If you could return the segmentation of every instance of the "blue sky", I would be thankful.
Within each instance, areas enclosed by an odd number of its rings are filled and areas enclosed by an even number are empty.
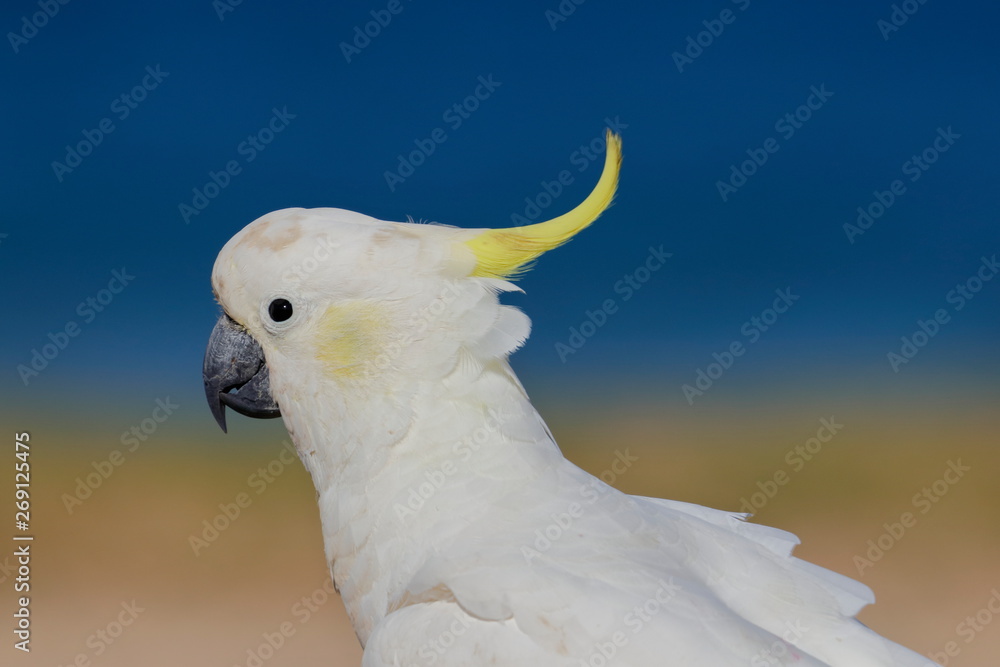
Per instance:
[[[191,3],[69,2],[48,18],[38,2],[6,2],[1,15],[0,69],[7,83],[2,174],[8,209],[0,228],[0,271],[13,292],[0,356],[8,405],[31,410],[62,394],[81,405],[144,404],[167,393],[197,399],[202,351],[217,313],[208,282],[213,260],[228,237],[265,212],[290,206],[347,208],[392,221],[412,217],[471,227],[510,225],[514,215],[559,215],[586,196],[600,172],[599,139],[609,121],[622,132],[625,158],[618,200],[605,217],[569,245],[544,257],[508,299],[532,316],[535,332],[514,365],[535,386],[571,386],[599,376],[639,378],[667,402],[683,406],[682,387],[737,342],[746,348],[726,374],[727,392],[780,381],[804,391],[821,377],[895,387],[940,386],[942,374],[989,386],[1000,371],[1000,280],[981,282],[999,249],[996,8],[978,2],[838,3],[689,2],[677,7],[638,3],[535,3],[313,2],[220,4],[205,0]],[[942,309],[940,328],[897,373],[886,356]],[[610,298],[615,310],[573,354],[557,352],[589,318]],[[671,255],[627,300],[618,286],[661,247]],[[53,337],[67,342],[43,371],[24,382],[19,370]],[[799,297],[753,340],[754,317],[767,319],[779,289]],[[844,232],[860,208],[881,213],[862,234]],[[412,173],[398,181],[400,157],[420,150]],[[213,195],[198,215],[183,215],[182,205],[195,206],[196,191]],[[953,296],[964,285],[972,298]]]

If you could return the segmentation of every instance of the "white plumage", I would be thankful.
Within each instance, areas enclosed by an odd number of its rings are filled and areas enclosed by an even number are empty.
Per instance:
[[[512,230],[475,230],[382,221],[339,209],[287,209],[263,216],[236,235],[219,254],[212,280],[232,336],[259,349],[264,361],[239,372],[226,354],[210,348],[205,364],[209,399],[221,420],[219,401],[258,417],[276,404],[317,489],[328,563],[361,643],[366,667],[509,665],[733,666],[830,665],[849,667],[930,666],[930,661],[875,634],[853,618],[873,597],[867,586],[790,556],[798,539],[786,532],[745,522],[743,516],[678,502],[624,495],[566,461],[506,361],[528,336],[530,323],[520,311],[499,303],[498,294],[516,288],[504,278],[589,224],[610,202],[617,181],[618,139],[609,134],[609,157],[600,184],[583,205],[550,223]],[[293,315],[280,323],[271,316],[276,299],[290,302]],[[249,398],[243,385],[265,388]]]

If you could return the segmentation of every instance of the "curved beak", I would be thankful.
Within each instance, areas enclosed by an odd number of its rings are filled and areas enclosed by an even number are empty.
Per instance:
[[[280,416],[280,410],[270,393],[269,371],[260,345],[247,330],[223,313],[211,333],[203,364],[203,378],[208,404],[222,431],[226,432],[225,405],[246,416],[258,418],[274,418]]]

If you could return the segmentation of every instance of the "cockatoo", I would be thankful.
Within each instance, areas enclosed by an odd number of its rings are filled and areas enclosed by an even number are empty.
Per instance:
[[[281,416],[318,493],[325,551],[331,573],[364,651],[363,667],[468,666],[624,667],[931,666],[932,662],[874,633],[853,617],[874,598],[868,586],[791,556],[798,539],[788,532],[744,521],[747,516],[676,501],[625,495],[566,460],[507,361],[529,336],[529,318],[497,298],[530,263],[587,227],[609,206],[616,191],[621,158],[620,138],[608,131],[604,169],[593,192],[574,210],[546,222],[508,229],[465,229],[441,225],[382,221],[348,210],[290,208],[269,213],[246,226],[223,247],[214,266],[211,285],[224,311],[211,335],[204,362],[204,383],[212,412],[225,431],[225,405],[252,418]]]

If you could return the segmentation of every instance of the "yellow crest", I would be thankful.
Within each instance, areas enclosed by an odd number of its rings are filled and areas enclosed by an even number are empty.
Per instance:
[[[616,191],[622,157],[620,136],[607,129],[606,136],[607,151],[603,171],[595,188],[585,200],[570,212],[548,221],[526,226],[502,229],[490,229],[465,242],[477,257],[477,263],[472,275],[481,277],[502,278],[514,278],[527,269],[527,265],[545,252],[561,245],[592,223],[611,204]]]

